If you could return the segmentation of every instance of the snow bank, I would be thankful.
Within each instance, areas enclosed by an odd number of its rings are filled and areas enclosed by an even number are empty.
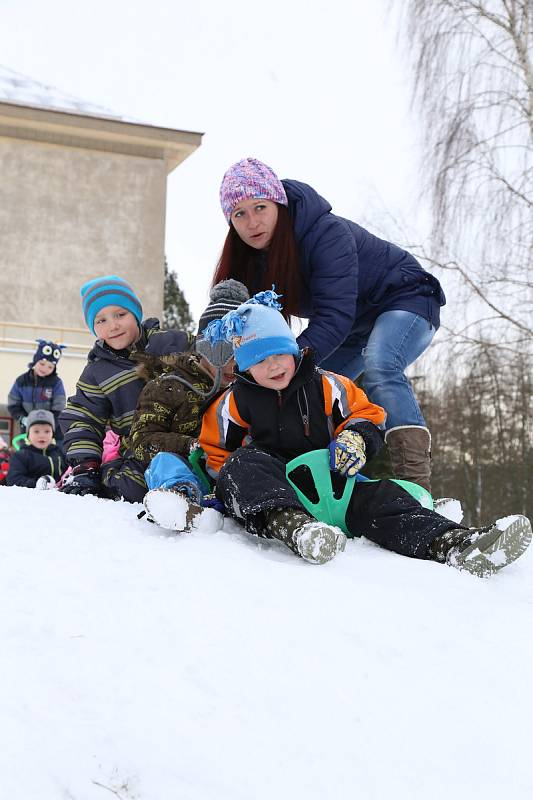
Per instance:
[[[533,694],[529,673],[533,658],[533,563],[531,552],[491,580],[483,581],[440,565],[401,558],[362,540],[350,541],[344,554],[321,568],[306,564],[275,543],[257,543],[226,520],[224,531],[173,535],[135,517],[139,506],[2,486],[0,490],[0,639],[0,800],[104,800],[112,796],[127,800],[266,800],[291,798],[353,800],[469,798],[529,800],[533,791],[530,751]]]

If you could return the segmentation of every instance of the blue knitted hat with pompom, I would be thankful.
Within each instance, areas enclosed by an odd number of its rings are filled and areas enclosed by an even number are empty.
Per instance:
[[[204,337],[213,342],[224,340],[233,342],[235,361],[240,371],[244,371],[273,355],[289,354],[299,356],[300,350],[293,333],[280,312],[281,306],[277,300],[281,295],[276,294],[273,286],[271,290],[258,293],[235,310],[227,314],[220,320],[212,322],[204,331]]]

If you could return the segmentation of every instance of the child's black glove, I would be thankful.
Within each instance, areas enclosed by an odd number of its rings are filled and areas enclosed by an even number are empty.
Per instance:
[[[65,479],[60,491],[69,494],[81,495],[81,496],[89,494],[101,497],[108,497],[105,487],[101,484],[100,477],[99,462],[95,461],[87,461],[74,467],[71,473]]]

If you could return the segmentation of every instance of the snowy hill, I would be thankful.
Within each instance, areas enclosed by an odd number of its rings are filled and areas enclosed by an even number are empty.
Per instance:
[[[173,535],[135,518],[138,506],[3,486],[0,490],[0,637],[0,777],[0,800],[243,800],[385,800],[532,798],[531,748],[533,636],[533,550],[493,579],[484,581],[439,565],[406,559],[361,540],[349,542],[346,552],[322,568],[306,564],[274,543],[258,543],[227,522],[224,532]]]

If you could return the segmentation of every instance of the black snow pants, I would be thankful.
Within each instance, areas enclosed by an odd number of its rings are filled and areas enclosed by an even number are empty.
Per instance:
[[[346,513],[346,526],[352,536],[364,536],[384,548],[403,555],[423,559],[428,558],[428,548],[435,538],[448,530],[463,527],[431,510],[423,508],[410,494],[397,484],[388,479],[375,482],[357,482]],[[293,508],[305,510],[286,477],[286,463],[282,458],[259,450],[253,447],[244,447],[237,449],[226,462],[220,471],[216,487],[217,496],[224,502],[228,514],[245,525],[247,531],[267,538],[266,515],[273,509]],[[295,483],[309,496],[308,486],[299,478]],[[346,480],[332,473],[333,483]]]

